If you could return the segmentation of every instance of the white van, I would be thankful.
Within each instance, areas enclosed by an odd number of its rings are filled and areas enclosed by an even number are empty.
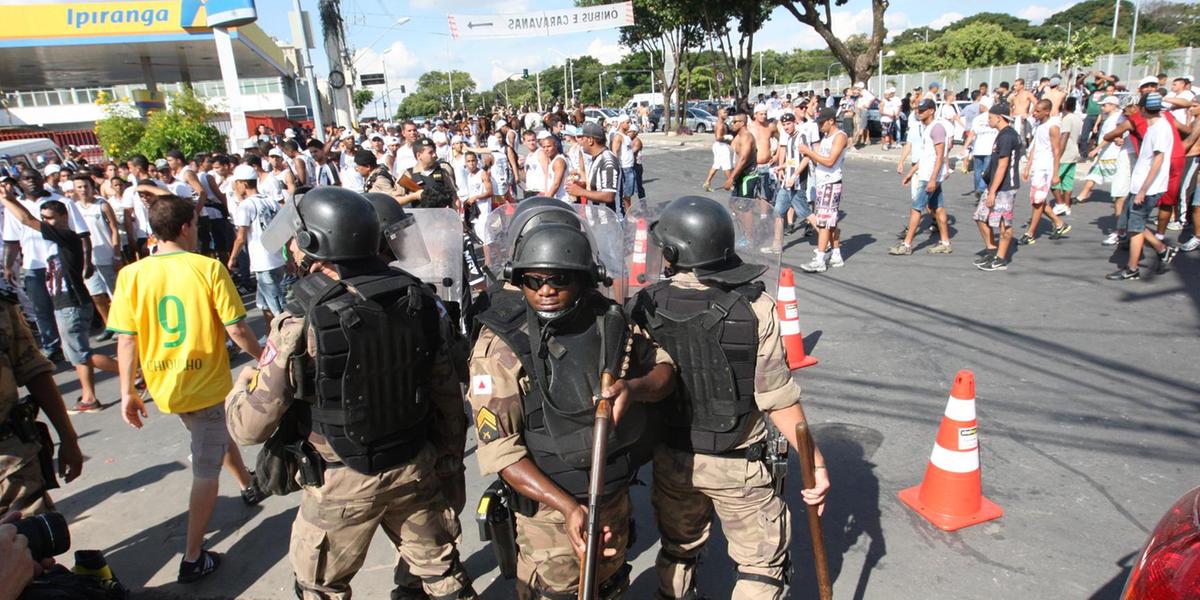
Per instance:
[[[652,109],[663,105],[663,93],[640,93],[633,95],[629,101],[622,107],[622,112],[630,115],[634,115],[637,109],[643,106],[648,106]]]
[[[21,168],[28,166],[40,172],[53,159],[57,159],[60,164],[64,158],[61,150],[53,140],[46,138],[31,138],[18,140],[0,141],[0,170],[15,177]]]

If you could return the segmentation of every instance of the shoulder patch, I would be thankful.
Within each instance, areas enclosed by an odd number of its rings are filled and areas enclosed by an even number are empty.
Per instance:
[[[485,443],[496,439],[499,435],[499,429],[498,420],[495,414],[486,408],[480,408],[476,417],[476,427],[478,440]]]
[[[274,362],[278,355],[278,351],[274,341],[268,340],[266,345],[259,359],[258,364],[259,368],[264,368]]]
[[[493,391],[493,384],[491,376],[486,374],[472,376],[471,382],[471,392],[475,397],[484,396],[490,396]]]

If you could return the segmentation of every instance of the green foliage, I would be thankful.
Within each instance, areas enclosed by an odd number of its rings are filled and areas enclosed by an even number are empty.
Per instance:
[[[398,108],[397,116],[401,118],[411,118],[421,116],[430,116],[452,105],[457,106],[460,97],[466,97],[476,93],[476,85],[469,73],[462,71],[430,71],[419,77],[415,92],[405,97]],[[453,89],[453,98],[450,94]]]
[[[354,90],[353,95],[353,101],[356,111],[361,112],[365,106],[371,102],[374,98],[374,92],[369,89],[360,89],[362,88]]]
[[[950,63],[946,56],[942,53],[939,41],[932,41],[928,43],[922,41],[895,47],[896,56],[886,59],[885,69],[891,72],[937,71],[951,67]]]
[[[1093,27],[1086,27],[1073,33],[1069,44],[1065,39],[1039,45],[1040,59],[1047,61],[1060,60],[1063,70],[1070,70],[1074,67],[1091,64],[1100,53],[1098,49],[1097,38],[1097,30]]]
[[[102,107],[106,116],[96,122],[95,130],[100,146],[108,157],[121,158],[132,153],[145,133],[145,123],[134,108],[125,101],[118,101],[101,92],[95,102]]]
[[[1008,64],[1017,62],[1027,54],[1032,46],[1030,42],[1020,39],[997,24],[977,22],[947,32],[937,41],[937,45],[942,49],[949,66],[958,68]]]
[[[193,94],[190,89],[186,88],[182,93],[172,96],[167,110],[156,111],[150,114],[146,126],[145,133],[135,148],[138,152],[152,158],[164,156],[168,150],[178,149],[188,157],[198,152],[212,152],[222,150],[225,146],[225,137],[209,121],[213,113],[204,102]]]

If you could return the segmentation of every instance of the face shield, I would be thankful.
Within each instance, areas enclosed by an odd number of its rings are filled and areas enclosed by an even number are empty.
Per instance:
[[[429,263],[430,258],[419,228],[415,227],[417,219],[409,214],[405,219],[391,225],[383,232],[384,238],[401,268],[410,272]]]
[[[295,200],[288,198],[261,235],[260,240],[266,252],[275,252],[285,247],[290,239],[294,236],[296,231],[302,229],[303,223],[298,211]]]

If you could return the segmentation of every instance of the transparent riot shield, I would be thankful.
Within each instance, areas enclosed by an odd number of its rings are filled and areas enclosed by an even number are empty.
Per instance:
[[[632,297],[639,291],[661,280],[663,271],[663,265],[661,248],[655,243],[649,234],[651,224],[657,220],[660,210],[652,209],[644,203],[637,203],[625,217],[625,271],[627,275],[627,296]]]
[[[459,214],[451,208],[413,208],[405,210],[417,221],[415,225],[421,236],[428,254],[426,263],[408,266],[401,256],[399,262],[406,270],[426,283],[434,285],[438,296],[448,302],[461,302],[463,290],[463,225]]]
[[[513,220],[517,204],[507,203],[493,208],[487,215],[481,238],[483,244],[484,262],[492,277],[498,279],[504,264],[510,259],[511,243],[508,238],[509,232],[509,226]]]
[[[767,270],[760,278],[766,285],[766,291],[773,296],[777,296],[782,249],[782,244],[775,239],[775,217],[772,204],[764,200],[748,198],[731,198],[728,203],[734,221],[736,237],[736,252],[743,261],[766,266]]]

